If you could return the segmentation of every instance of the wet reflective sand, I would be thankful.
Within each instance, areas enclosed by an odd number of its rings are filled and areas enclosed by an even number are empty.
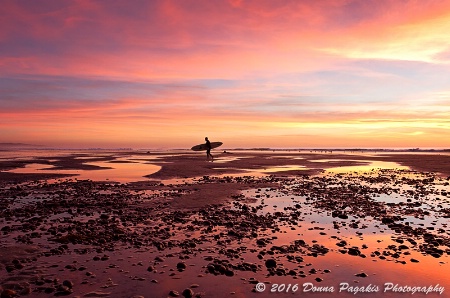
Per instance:
[[[202,156],[185,153],[153,155],[121,154],[84,157],[69,165],[73,168],[54,171],[78,171],[79,176],[42,180],[27,180],[26,171],[51,171],[63,163],[68,167],[70,158],[62,160],[57,156],[27,160],[25,167],[2,169],[14,174],[15,181],[2,180],[0,228],[1,232],[0,275],[1,286],[23,296],[46,297],[56,294],[95,297],[163,297],[192,294],[202,297],[290,297],[294,295],[317,297],[339,296],[344,297],[366,296],[371,297],[397,297],[411,295],[411,291],[429,290],[431,295],[445,297],[450,290],[450,279],[447,272],[450,250],[450,190],[448,177],[439,173],[420,172],[390,160],[362,160],[351,155],[347,159],[310,155],[246,154],[230,158],[226,154],[220,163],[205,162]],[[189,169],[181,168],[187,164],[196,167],[188,176]]]

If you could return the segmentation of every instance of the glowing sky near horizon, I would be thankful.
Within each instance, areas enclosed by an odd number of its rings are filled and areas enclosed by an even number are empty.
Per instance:
[[[0,142],[16,142],[62,147],[188,148],[203,141],[205,135],[230,147],[450,147],[450,1],[416,0],[328,0],[306,1],[253,0],[205,1],[192,0],[114,1],[50,1],[0,0]]]

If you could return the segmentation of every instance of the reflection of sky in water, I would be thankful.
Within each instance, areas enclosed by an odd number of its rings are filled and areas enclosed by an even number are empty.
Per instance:
[[[109,168],[111,169],[85,170],[54,170],[50,167],[48,165],[36,163],[26,165],[26,167],[8,171],[14,173],[38,173],[63,174],[74,175],[74,178],[81,180],[86,180],[88,179],[96,181],[113,181],[123,183],[142,180],[147,180],[143,176],[151,174],[159,171],[161,167],[157,165],[146,163],[144,160],[142,163],[134,162],[100,162],[86,163],[86,164]],[[126,161],[126,159],[117,159],[120,161]]]
[[[228,162],[241,160],[250,157],[246,157],[240,156],[242,157],[231,156],[227,156],[221,155],[221,156],[214,159],[214,163],[226,163]]]
[[[394,162],[376,161],[353,160],[351,161],[370,163],[366,165],[348,166],[334,167],[328,168],[327,167],[326,172],[335,173],[358,172],[369,172],[375,169],[409,169],[408,167],[400,165],[400,164]],[[338,161],[340,160],[326,160],[322,162],[327,162]],[[314,160],[314,162],[321,162],[318,160]]]
[[[233,168],[231,168],[240,171],[244,172],[243,173],[237,174],[226,174],[220,176],[236,176],[249,175],[259,177],[265,176],[264,174],[276,173],[288,171],[309,170],[307,167],[299,165],[283,165],[285,166],[280,166],[266,167],[258,169]],[[218,170],[223,170],[230,169],[230,168],[214,168]]]

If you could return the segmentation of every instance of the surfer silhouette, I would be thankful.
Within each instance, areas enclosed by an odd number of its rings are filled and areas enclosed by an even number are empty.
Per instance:
[[[208,138],[209,137],[205,137],[206,144],[205,142],[205,144],[207,149],[206,151],[207,157],[207,159],[208,161],[210,156],[211,158],[212,162],[214,158],[210,152],[212,148],[211,149],[211,144]]]

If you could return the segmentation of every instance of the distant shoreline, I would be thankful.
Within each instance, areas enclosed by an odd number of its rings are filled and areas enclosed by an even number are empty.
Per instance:
[[[401,152],[420,153],[450,153],[450,148],[441,149],[435,148],[409,148],[411,149],[403,148],[325,148],[241,148],[219,148],[214,150],[219,151],[254,151],[269,152],[267,151],[278,152],[324,152],[355,153],[360,152],[383,153]],[[130,148],[100,148],[102,147],[94,148],[69,148],[47,147],[39,145],[22,144],[12,143],[0,143],[0,151],[26,151],[30,150],[45,151],[147,151],[152,152],[175,151],[190,151],[190,148],[136,148],[138,149]]]

